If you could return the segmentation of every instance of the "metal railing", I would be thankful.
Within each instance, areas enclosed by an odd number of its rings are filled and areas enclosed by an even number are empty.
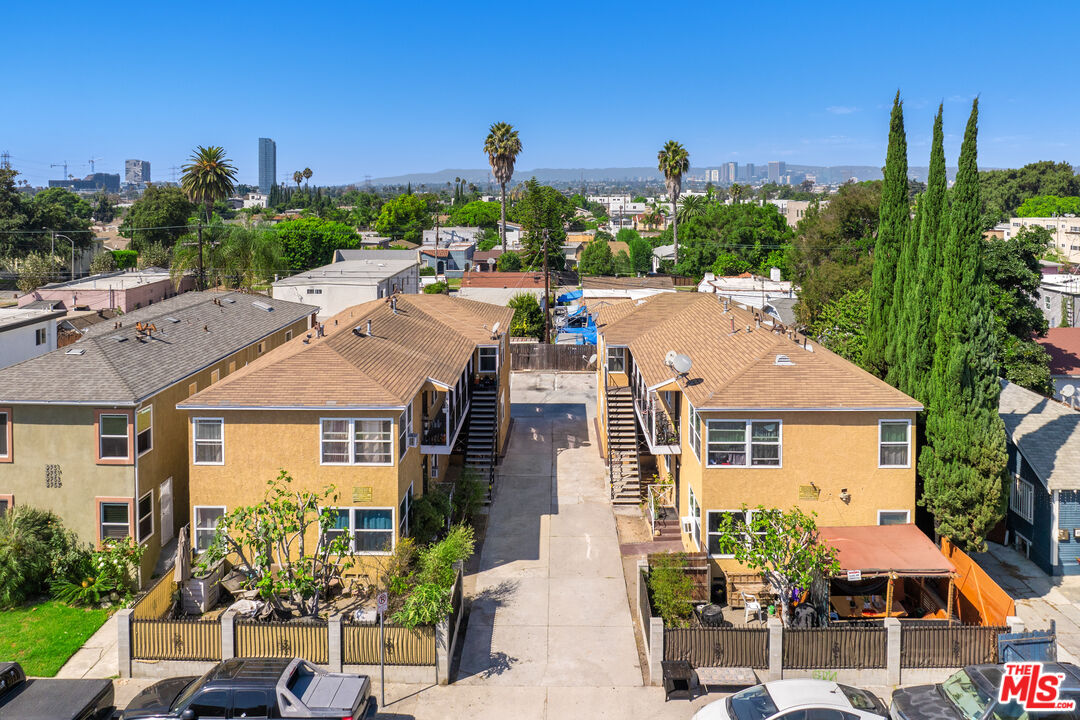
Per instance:
[[[982,663],[996,663],[998,654],[998,635],[1009,632],[1008,627],[988,626],[968,626],[948,625],[940,627],[901,625],[901,668],[950,668]]]
[[[831,627],[802,629],[785,628],[783,638],[783,667],[794,669],[819,669],[842,668],[869,669],[886,667],[886,655],[887,637],[885,628],[851,628]]]
[[[219,621],[138,619],[131,620],[131,645],[133,658],[143,660],[164,660],[217,661],[221,660],[221,636],[222,626]]]
[[[687,629],[665,629],[663,660],[685,660],[695,667],[737,667],[768,668],[769,634],[768,629],[746,628],[691,628]]]
[[[384,628],[385,661],[387,664],[421,666],[434,665],[436,656],[435,628],[429,626],[412,629],[401,626],[387,624]],[[343,660],[344,664],[375,665],[379,663],[379,624],[346,622],[342,624],[343,636]]]
[[[666,484],[650,484],[647,488],[647,515],[653,536],[656,534],[656,521],[658,518],[658,510],[662,507],[675,507],[674,488],[674,484]]]
[[[316,663],[328,663],[328,624],[324,621],[291,622],[287,623],[238,620],[236,624],[236,657],[302,657]]]

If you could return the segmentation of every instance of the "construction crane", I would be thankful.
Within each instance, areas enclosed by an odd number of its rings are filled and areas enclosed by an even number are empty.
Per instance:
[[[63,175],[63,179],[66,180],[69,178],[68,173],[68,164],[66,160],[59,164],[50,164],[50,168],[61,167],[64,169]]]
[[[88,164],[90,168],[91,174],[95,174],[95,162],[101,161],[104,158],[94,158],[92,157],[88,160]]]

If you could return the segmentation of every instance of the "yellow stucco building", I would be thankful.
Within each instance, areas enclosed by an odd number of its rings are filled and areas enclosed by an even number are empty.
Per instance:
[[[454,454],[486,481],[506,442],[509,426],[509,326],[512,309],[441,295],[398,295],[353,307],[326,321],[323,329],[296,339],[227,379],[179,403],[189,419],[192,533],[197,550],[207,547],[219,519],[233,508],[261,503],[270,480],[286,469],[298,487],[318,492],[332,484],[337,492],[338,530],[347,534],[360,571],[373,565],[363,558],[388,553],[401,538],[410,535],[410,503],[444,478]]]
[[[758,506],[815,512],[819,526],[869,525],[913,522],[915,506],[915,418],[919,403],[847,361],[768,318],[712,295],[673,293],[603,308],[598,313],[598,384],[600,435],[610,466],[611,493],[616,502],[638,503],[669,474],[675,486],[666,494],[656,487],[660,515],[669,514],[686,551],[708,555],[714,579],[723,571],[736,571],[738,566],[720,544],[718,530],[722,515]]]

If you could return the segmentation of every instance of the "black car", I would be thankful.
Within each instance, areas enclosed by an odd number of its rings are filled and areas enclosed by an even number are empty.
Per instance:
[[[28,679],[18,662],[0,663],[0,720],[102,720],[111,716],[113,711],[114,693],[112,680],[103,679]]]
[[[955,673],[942,683],[935,685],[914,686],[893,691],[890,715],[893,720],[1029,720],[1080,720],[1080,667],[1066,663],[1043,663],[1044,673],[1063,673],[1064,679],[1059,689],[1061,700],[1075,700],[1077,709],[1073,711],[1026,712],[1016,701],[1004,704],[997,701],[1005,666],[991,664],[971,665]]]
[[[201,677],[181,677],[159,681],[136,696],[122,713],[123,720],[201,720],[289,718],[308,720],[340,720],[372,717],[376,711],[368,676],[325,672],[301,659],[275,658],[229,659],[218,664]]]

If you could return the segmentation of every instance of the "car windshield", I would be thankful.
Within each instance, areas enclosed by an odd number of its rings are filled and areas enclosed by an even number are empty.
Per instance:
[[[173,702],[171,706],[171,710],[177,711],[184,706],[204,683],[212,671],[206,673],[202,676],[194,680],[184,687]]]
[[[955,706],[963,718],[967,720],[979,720],[984,714],[992,699],[979,688],[972,680],[965,670],[961,670],[951,676],[941,685],[941,689],[946,698]]]
[[[884,716],[887,716],[887,709],[876,696],[863,690],[849,686],[839,684],[838,686],[841,690],[854,709]]]
[[[734,719],[741,720],[765,720],[777,714],[778,710],[767,690],[762,684],[747,689],[735,694],[729,698],[728,703],[729,716]]]

